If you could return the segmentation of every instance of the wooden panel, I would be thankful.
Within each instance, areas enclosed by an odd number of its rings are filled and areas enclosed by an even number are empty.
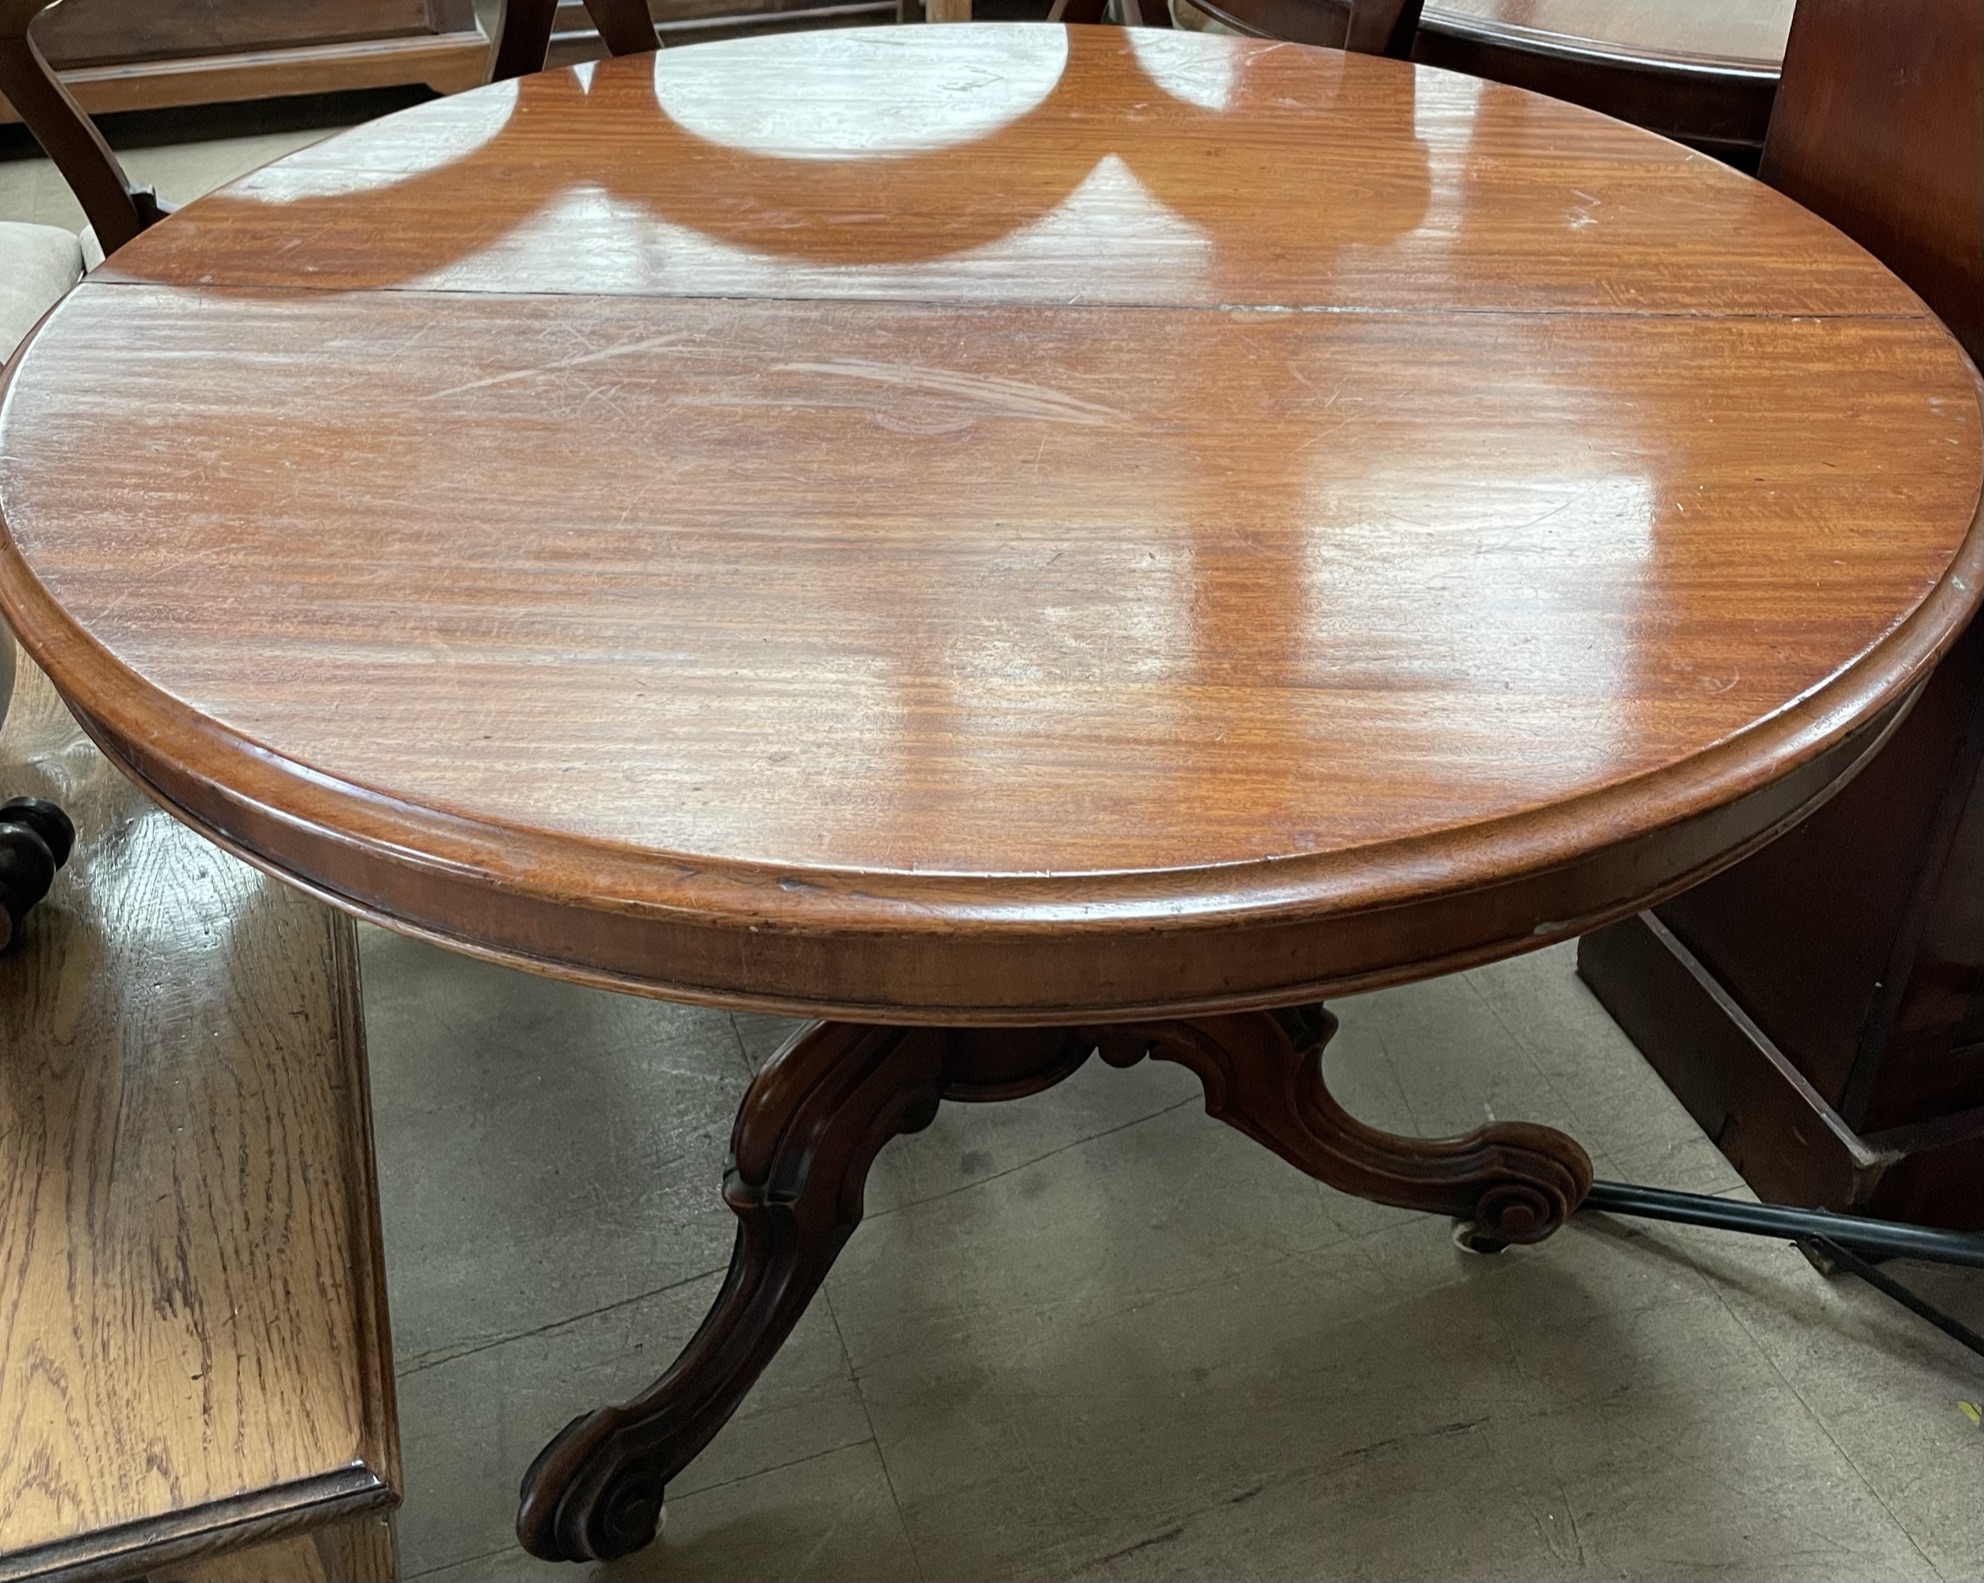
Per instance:
[[[186,208],[77,290],[17,363],[7,409],[0,598],[110,748],[191,818],[346,904],[511,961],[686,996],[878,1017],[1047,1021],[1073,1009],[1256,1004],[1524,948],[1669,892],[1794,818],[1866,752],[1978,599],[1980,450],[1977,377],[1918,301],[1854,245],[1755,182],[1577,109],[1371,59],[1137,29],[961,27],[782,37],[526,78],[354,131]]]
[[[61,800],[82,832],[69,868],[0,965],[0,1228],[0,1577],[28,1576],[64,1564],[85,1575],[128,1576],[178,1555],[395,1501],[399,1475],[354,949],[349,923],[218,852],[160,812],[83,741],[41,676],[26,666],[0,749],[0,785]]]
[[[1855,237],[1906,279],[1943,318],[1977,361],[1984,362],[1984,91],[1984,8],[1967,0],[1822,0],[1802,5],[1787,55],[1784,86],[1774,110],[1761,176]]]
[[[325,46],[172,59],[146,63],[82,67],[63,72],[63,81],[84,109],[94,114],[424,83],[440,93],[456,93],[485,80],[489,47],[487,37],[476,31],[433,38],[421,36]],[[0,98],[0,123],[16,122],[20,117]]]
[[[81,105],[92,114],[414,84],[451,94],[486,80],[490,48],[470,0],[306,0],[290,4],[179,0],[139,8],[96,0],[69,0],[36,18],[32,33]],[[0,123],[19,120],[12,106],[0,98]]]
[[[650,0],[650,12],[665,38],[670,30],[679,31],[684,23],[729,18],[788,16],[795,24],[808,12],[832,9],[824,0]],[[594,31],[582,0],[561,0],[554,25],[557,35],[562,35],[568,49],[576,36]],[[888,17],[894,19],[894,4],[891,0]]]
[[[1898,1155],[1869,1201],[1870,1212],[1884,1218],[1984,1232],[1984,1196],[1977,1189],[1984,1176],[1984,1108],[1945,1114],[1930,1121],[1871,1135],[1865,1141],[1869,1147]]]
[[[1826,1208],[1961,1230],[1984,1230],[1984,1200],[1975,1189],[1984,1160],[1984,1107],[1956,1112],[1862,1136],[1827,1102],[1791,1057],[1745,1012],[1715,975],[1656,914],[1646,913],[1585,936],[1579,943],[1578,970],[1601,1002],[1751,1187],[1766,1201]],[[1752,978],[1740,982],[1747,992],[1771,982]]]
[[[1701,1127],[1765,1201],[1862,1211],[1896,1154],[1870,1148],[1832,1109],[1793,1063],[1727,993],[1704,964],[1651,912],[1585,936],[1579,943],[1579,973]]]
[[[1933,884],[1925,886],[1919,927],[1911,932],[1912,958],[1895,995],[1891,1026],[1867,1031],[1887,1038],[1879,1062],[1863,1059],[1873,1040],[1863,1039],[1863,1057],[1848,1099],[1869,1129],[1887,1128],[1984,1107],[1984,781],[1981,777],[1975,734],[1961,754],[1946,791],[1956,813],[1956,828]],[[1981,708],[1968,723],[1975,733],[1984,734]]]
[[[1701,1016],[1631,980],[1656,968],[1593,942],[1584,969],[1607,1002],[1635,1007],[1627,1028],[1684,1098],[1705,1084],[1726,1094],[1743,1148],[1729,1151],[1759,1192],[1833,1203],[1809,1177],[1812,1148],[1826,1117],[1895,1159],[1866,1203],[1876,1211],[1971,1227],[1984,1222],[1976,1169],[1984,1144],[1984,738],[1984,629],[1972,628],[1946,658],[1886,750],[1833,801],[1785,839],[1660,910],[1660,923],[1704,973],[1728,1022],[1711,1039],[1694,1037]],[[1970,0],[1917,0],[1875,6],[1856,0],[1803,0],[1796,18],[1763,172],[1884,256],[1934,304],[1973,353],[1984,347],[1984,16]],[[1809,1101],[1769,1079],[1762,1044],[1806,1085]],[[1753,1040],[1736,1023],[1738,1011],[1762,1032]]]
[[[393,1583],[398,1577],[396,1536],[391,1515],[375,1515],[352,1519],[310,1532],[175,1563],[151,1571],[145,1583]]]
[[[65,0],[36,21],[32,34],[56,67],[228,53],[267,48],[429,33],[434,31],[430,0],[148,0],[137,6],[126,0]]]

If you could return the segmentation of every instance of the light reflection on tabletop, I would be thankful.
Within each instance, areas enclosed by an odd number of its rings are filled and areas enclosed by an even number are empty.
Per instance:
[[[138,240],[60,312],[21,366],[6,424],[40,461],[32,476],[0,463],[0,505],[16,543],[66,609],[151,684],[321,773],[416,803],[658,851],[843,868],[1025,873],[1235,863],[1415,838],[1620,785],[1753,727],[1864,653],[1941,578],[1977,495],[1977,402],[1909,294],[1802,210],[1674,145],[1491,84],[1330,52],[1115,29],[998,27],[797,34],[608,62],[441,101],[338,136],[195,204]],[[68,375],[66,348],[135,345],[119,401]],[[550,754],[606,794],[575,802],[529,769]],[[72,461],[129,469],[88,500],[63,489]],[[216,483],[268,507],[252,526],[205,510]],[[236,655],[182,642],[187,622],[225,622]],[[1704,635],[1745,646],[1742,664],[1699,672]],[[252,363],[253,409],[232,410],[229,379]],[[188,436],[227,412],[224,448]],[[1705,242],[1676,254],[1677,213]]]

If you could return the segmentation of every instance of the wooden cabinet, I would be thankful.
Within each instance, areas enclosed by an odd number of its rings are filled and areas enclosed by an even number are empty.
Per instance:
[[[37,19],[32,35],[87,110],[103,112],[412,84],[452,93],[484,80],[490,43],[477,21],[473,0],[145,0],[68,0]],[[0,117],[16,119],[0,102]]]
[[[1984,735],[1984,626],[1975,626],[1955,648],[1879,757],[1811,819],[1736,867],[1654,910],[1585,937],[1579,970],[1603,1003],[1756,1191],[1768,1199],[1972,1230],[1984,1229]]]

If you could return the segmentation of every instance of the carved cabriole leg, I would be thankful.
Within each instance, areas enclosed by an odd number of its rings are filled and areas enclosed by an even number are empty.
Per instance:
[[[874,1157],[891,1137],[927,1126],[939,1104],[945,1041],[940,1031],[814,1023],[786,1045],[752,1085],[736,1122],[723,1194],[740,1221],[729,1274],[710,1314],[669,1371],[636,1401],[579,1417],[543,1450],[524,1477],[517,1533],[526,1550],[544,1559],[611,1559],[647,1545],[655,1535],[664,1485],[703,1449],[734,1411],[798,1320],[861,1216],[863,1183]]]
[[[1330,1097],[1321,1078],[1321,1056],[1336,1020],[1319,1006],[1166,1022],[1067,1029],[902,1029],[822,1022],[801,1030],[754,1081],[739,1112],[723,1192],[740,1221],[730,1271],[709,1316],[668,1372],[636,1401],[577,1418],[542,1451],[524,1478],[517,1532],[526,1549],[545,1559],[613,1559],[653,1539],[665,1485],[702,1450],[730,1417],[798,1320],[861,1217],[865,1174],[890,1138],[928,1126],[942,1099],[989,1103],[1035,1093],[1068,1077],[1096,1051],[1118,1068],[1152,1057],[1185,1064],[1202,1079],[1208,1110],[1327,1184],[1376,1201],[1471,1219],[1488,1240],[1507,1243],[1539,1241],[1558,1227],[1590,1187],[1591,1163],[1576,1142],[1548,1128],[1502,1122],[1453,1140],[1419,1140],[1387,1134],[1355,1121]]]
[[[1359,1122],[1338,1105],[1323,1082],[1321,1055],[1338,1022],[1319,1005],[1283,1010],[1087,1029],[1108,1063],[1125,1068],[1149,1056],[1186,1065],[1205,1085],[1207,1112],[1252,1137],[1310,1175],[1354,1196],[1401,1207],[1437,1212],[1473,1222],[1477,1235],[1492,1245],[1538,1242],[1559,1228],[1589,1189],[1593,1173],[1588,1155],[1575,1141],[1554,1129],[1526,1123],[1494,1123],[1457,1138],[1429,1140],[1388,1134]]]

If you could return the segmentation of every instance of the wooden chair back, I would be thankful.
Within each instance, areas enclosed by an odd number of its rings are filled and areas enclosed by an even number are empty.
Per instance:
[[[491,74],[491,81],[509,80],[544,69],[559,0],[505,0]],[[586,10],[610,54],[617,56],[655,51],[659,45],[646,0],[585,0]]]
[[[116,251],[168,211],[152,191],[134,186],[95,126],[47,62],[28,30],[34,18],[60,0],[0,0],[0,89],[76,195],[105,254]]]
[[[1984,6],[1977,0],[1798,0],[1759,172],[1764,180],[1839,227],[1881,259],[1939,314],[1976,362],[1984,363]]]
[[[1410,58],[1424,0],[1220,0],[1200,7],[1242,34],[1286,39],[1401,59]],[[505,80],[542,70],[546,62],[558,0],[506,0],[490,79]],[[652,52],[658,43],[645,0],[585,0],[586,9],[611,55]],[[1127,26],[1171,26],[1167,0],[1116,0],[1120,18]],[[1049,21],[1097,24],[1108,20],[1109,0],[1055,0]],[[927,0],[930,20],[951,20],[958,7]]]

